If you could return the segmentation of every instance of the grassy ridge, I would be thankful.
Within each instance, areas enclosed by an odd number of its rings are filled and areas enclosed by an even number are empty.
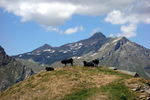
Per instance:
[[[6,91],[0,92],[0,98],[3,100],[54,100],[94,100],[97,98],[101,98],[101,100],[131,100],[135,99],[136,95],[127,88],[124,84],[124,80],[131,78],[131,76],[127,75],[114,71],[104,68],[88,68],[77,66],[73,67],[71,67],[59,68],[54,71],[50,72],[43,71],[38,74],[35,75],[24,81],[19,83],[8,89]]]

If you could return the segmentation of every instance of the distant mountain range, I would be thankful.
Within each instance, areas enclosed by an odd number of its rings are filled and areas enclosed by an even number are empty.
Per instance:
[[[30,52],[13,56],[15,58],[23,59],[28,60],[32,60],[41,64],[47,64],[55,67],[56,66],[62,66],[60,63],[60,61],[66,58],[68,58],[73,57],[76,65],[82,65],[82,61],[85,60],[89,61],[95,59],[99,59],[100,61],[100,65],[107,66],[111,66],[116,67],[120,69],[132,71],[136,72],[141,76],[146,78],[149,77],[150,79],[150,50],[143,47],[131,41],[124,37],[109,38],[105,36],[100,32],[98,32],[94,34],[94,35],[87,39],[76,42],[63,45],[59,47],[53,47],[47,44],[44,45]]]
[[[0,90],[3,90],[16,83],[23,80],[28,77],[32,75],[34,72],[33,73],[32,69],[28,68],[22,64],[23,63],[17,61],[13,58],[8,56],[5,52],[3,48],[0,45]]]
[[[47,44],[45,44],[42,46],[30,52],[22,54],[20,54],[16,56],[14,56],[14,58],[29,59],[31,59],[37,62],[40,62],[42,64],[49,64],[49,65],[57,61],[63,60],[63,59],[75,56],[81,56],[90,52],[95,52],[105,43],[109,40],[109,39],[105,37],[102,33],[95,33],[93,36],[88,39],[82,40],[78,42],[66,44],[62,46],[58,47],[53,47]]]

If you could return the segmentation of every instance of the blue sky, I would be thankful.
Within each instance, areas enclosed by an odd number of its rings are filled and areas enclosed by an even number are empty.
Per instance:
[[[31,51],[42,45],[46,43],[55,46],[59,46],[68,43],[88,38],[94,33],[98,31],[102,32],[107,36],[125,36],[129,39],[147,48],[150,48],[150,16],[149,11],[147,11],[150,6],[144,4],[147,4],[147,0],[139,1],[141,0],[128,0],[119,2],[117,7],[115,3],[110,6],[112,7],[107,7],[110,2],[106,2],[103,0],[93,0],[92,4],[89,0],[83,0],[87,2],[85,3],[80,0],[77,1],[71,0],[70,1],[64,0],[63,4],[60,0],[53,1],[41,0],[37,0],[36,5],[34,0],[20,3],[19,0],[15,0],[12,4],[11,0],[1,0],[0,3],[0,44],[6,51],[10,55],[14,55]],[[100,5],[105,5],[105,8],[99,8]],[[141,5],[145,5],[145,7],[140,9],[140,12],[138,8],[143,6]],[[33,6],[29,7],[26,5],[33,4]],[[126,10],[122,9],[123,6],[125,6]],[[110,0],[111,3],[116,0]],[[53,5],[55,9],[53,13],[53,11]],[[85,9],[87,5],[89,8]],[[34,11],[29,11],[31,9]],[[133,8],[129,10],[129,8]],[[36,13],[36,9],[38,9],[37,11]]]

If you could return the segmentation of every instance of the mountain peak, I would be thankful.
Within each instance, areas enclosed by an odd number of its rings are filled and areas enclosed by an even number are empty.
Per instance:
[[[4,50],[2,46],[0,46],[0,47],[0,51],[5,51]],[[0,53],[1,53],[2,52],[0,52]]]
[[[125,42],[130,41],[125,37],[118,37],[119,41],[121,41]]]
[[[40,51],[47,49],[52,49],[53,47],[48,44],[45,44],[40,47],[34,50],[33,51],[33,52]]]
[[[48,48],[53,47],[49,45],[49,44],[44,44],[42,47]]]
[[[103,33],[99,32],[97,32],[93,34],[90,38],[91,39],[99,39],[97,38],[105,39],[106,37]]]

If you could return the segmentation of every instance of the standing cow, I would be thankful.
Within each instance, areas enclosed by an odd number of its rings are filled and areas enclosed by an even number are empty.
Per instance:
[[[84,66],[87,67],[94,67],[94,63],[92,62],[83,61]]]
[[[65,59],[60,62],[63,64],[65,64],[65,66],[70,63],[72,67],[73,65],[73,59],[71,58],[67,59]]]
[[[98,59],[96,59],[94,60],[91,61],[96,65],[94,66],[98,67],[99,61]]]
[[[48,71],[53,71],[55,69],[52,67],[45,67],[45,70]]]
[[[84,66],[88,66],[87,67],[89,66],[94,67],[98,67],[99,61],[100,60],[96,59],[91,61],[90,62],[84,61],[83,62]]]

